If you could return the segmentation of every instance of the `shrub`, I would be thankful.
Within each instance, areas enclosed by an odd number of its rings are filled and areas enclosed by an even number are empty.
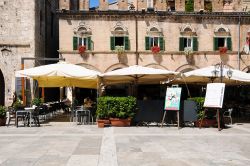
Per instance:
[[[6,117],[6,107],[0,105],[0,118],[2,119]]]
[[[111,97],[108,96],[104,97],[100,97],[98,98],[97,111],[97,117],[100,118],[111,118],[109,117],[116,118],[123,118],[121,119],[129,118],[133,118],[135,114],[136,100],[136,98],[134,97],[128,96],[130,97]]]
[[[41,98],[34,98],[32,101],[32,105],[40,106],[43,102],[43,99]]]
[[[192,98],[188,98],[188,100],[192,100],[192,101],[196,102],[197,106],[197,117],[198,119],[202,119],[202,117],[204,117],[205,112],[203,108],[204,103],[205,99],[204,97],[194,97]]]

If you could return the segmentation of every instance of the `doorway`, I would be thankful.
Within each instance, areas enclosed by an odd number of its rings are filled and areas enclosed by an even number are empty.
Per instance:
[[[0,71],[0,105],[4,105],[5,99],[5,88],[4,77],[1,70]]]

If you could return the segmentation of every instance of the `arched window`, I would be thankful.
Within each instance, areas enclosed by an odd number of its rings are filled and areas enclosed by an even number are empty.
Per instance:
[[[112,32],[111,30],[112,36],[110,38],[110,49],[113,50],[120,50],[118,51],[128,50],[130,49],[128,33],[127,29],[123,24],[122,22],[117,22],[115,26],[114,25]]]
[[[182,27],[180,32],[181,36],[179,39],[179,51],[185,51],[187,49],[193,51],[198,51],[198,40],[195,30],[191,27],[192,26],[188,24]]]
[[[227,50],[232,50],[232,44],[231,37],[229,29],[222,24],[220,25],[219,26],[215,28],[214,35],[215,35],[214,38],[214,51],[220,50],[218,49],[221,47],[227,47]]]
[[[158,29],[160,28],[156,26],[158,25],[152,25],[154,26],[150,26],[147,31],[147,36],[145,38],[145,50],[151,50],[152,47],[158,47],[161,49],[159,50],[164,50],[164,40],[162,34],[162,32]],[[156,24],[154,23],[153,23],[151,24]]]
[[[85,46],[86,48],[86,50],[92,50],[92,46],[91,33],[92,35],[90,28],[84,23],[80,23],[79,27],[78,27],[74,30],[73,43],[73,50],[77,50],[79,47],[80,46]]]

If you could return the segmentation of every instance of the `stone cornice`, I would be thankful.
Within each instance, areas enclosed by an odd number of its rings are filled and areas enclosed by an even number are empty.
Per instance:
[[[250,17],[250,13],[248,12],[178,12],[158,11],[151,12],[133,11],[121,11],[117,10],[117,11],[112,10],[106,11],[97,11],[99,10],[93,11],[79,11],[61,10],[57,10],[57,14],[58,14],[60,18],[76,18],[99,16],[97,17],[104,16],[119,16],[146,17],[144,16],[153,17],[180,17],[186,17],[184,16],[191,17],[189,16],[196,17],[205,17],[205,18],[209,17],[213,18],[220,17],[225,17],[229,18],[229,19],[233,17],[239,18],[248,18]]]
[[[22,43],[24,44],[18,43],[0,43],[0,47],[30,47],[30,44],[28,43]]]

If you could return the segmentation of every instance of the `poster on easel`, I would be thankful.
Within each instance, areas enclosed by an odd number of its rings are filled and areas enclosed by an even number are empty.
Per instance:
[[[204,107],[217,108],[222,108],[223,104],[224,96],[225,87],[225,83],[210,83],[208,84],[207,85],[207,86],[205,98]]]
[[[177,111],[180,110],[180,106],[181,92],[181,87],[171,87],[167,88],[165,99],[165,104],[164,109],[167,110],[173,110]]]

